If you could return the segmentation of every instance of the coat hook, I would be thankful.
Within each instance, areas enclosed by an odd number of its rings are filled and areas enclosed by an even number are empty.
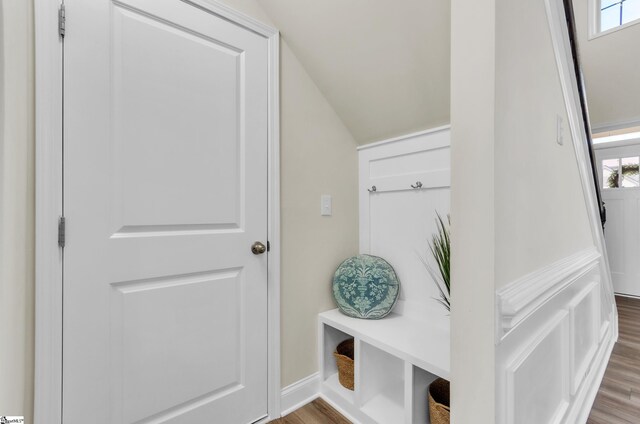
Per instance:
[[[411,187],[415,189],[420,189],[422,187],[422,183],[419,181],[417,181],[414,186],[412,183]]]
[[[366,189],[370,192],[376,192],[377,190],[376,186],[375,185],[370,188],[372,189]]]

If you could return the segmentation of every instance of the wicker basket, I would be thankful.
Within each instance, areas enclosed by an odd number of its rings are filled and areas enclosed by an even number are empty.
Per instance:
[[[446,379],[438,378],[431,383],[428,390],[428,394],[429,412],[431,424],[446,424],[450,423],[450,383]]]
[[[354,390],[354,339],[346,339],[338,345],[334,354],[338,370],[338,377],[341,385],[350,390]]]

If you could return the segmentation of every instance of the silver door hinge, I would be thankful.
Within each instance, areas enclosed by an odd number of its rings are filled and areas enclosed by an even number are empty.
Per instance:
[[[58,20],[59,34],[62,39],[65,35],[66,19],[65,5],[61,3],[59,10],[58,16]]]
[[[64,216],[60,216],[62,217],[59,217],[58,228],[58,243],[59,247],[63,248],[65,247],[66,231],[66,221]]]

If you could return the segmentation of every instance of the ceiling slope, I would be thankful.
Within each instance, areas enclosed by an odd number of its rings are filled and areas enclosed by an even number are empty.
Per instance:
[[[257,0],[279,29],[283,37],[351,132],[358,143],[363,144],[448,123],[450,99],[450,2],[443,0],[321,0]]]
[[[588,35],[588,7],[590,2],[586,0],[573,0],[581,61],[584,75],[592,127],[596,131],[610,127],[627,126],[634,126],[640,124],[640,55],[637,48],[640,43],[640,24],[633,25],[617,31],[589,40]]]

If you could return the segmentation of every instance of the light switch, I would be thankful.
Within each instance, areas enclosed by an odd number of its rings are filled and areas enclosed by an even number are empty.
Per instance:
[[[331,216],[332,214],[332,200],[331,195],[321,195],[321,216]]]
[[[556,140],[559,145],[563,145],[563,134],[564,130],[563,123],[563,118],[559,115],[557,115],[557,136]]]

